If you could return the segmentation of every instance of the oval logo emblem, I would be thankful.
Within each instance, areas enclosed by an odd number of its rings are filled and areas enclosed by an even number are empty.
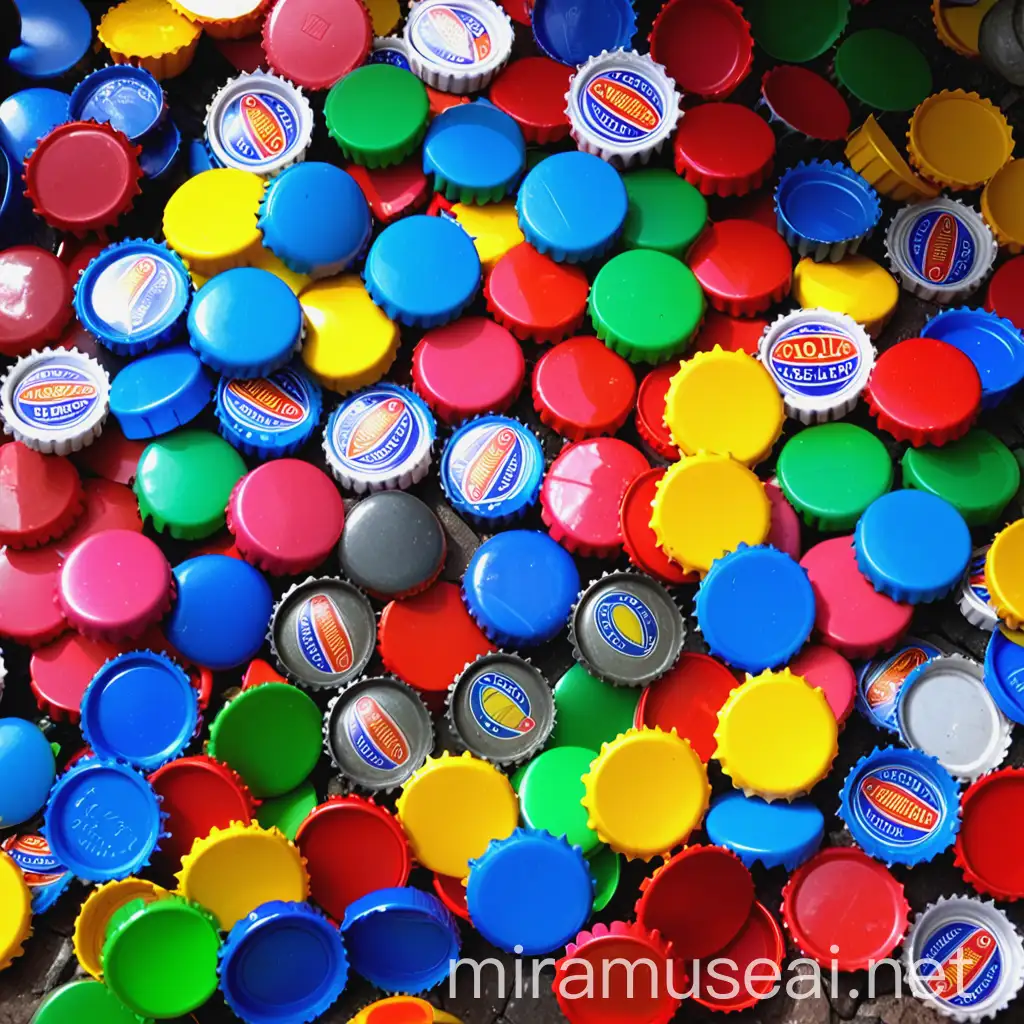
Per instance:
[[[299,126],[296,111],[278,96],[269,93],[246,92],[229,102],[222,116],[220,137],[222,144],[239,163],[257,166],[277,158],[294,145],[298,138]]]
[[[614,591],[599,598],[594,607],[594,620],[599,633],[606,643],[618,652],[630,657],[641,658],[650,654],[658,640],[658,628],[656,619],[652,611],[640,598],[624,591]]]
[[[353,643],[340,612],[333,600],[325,594],[316,594],[304,602],[296,618],[297,643],[306,661],[319,672],[330,675],[344,673],[351,668],[355,660]]]
[[[948,1004],[959,1007],[975,1006],[988,996],[998,985],[1002,974],[1002,957],[997,938],[988,928],[972,923],[954,921],[941,927],[928,938],[921,949],[919,963],[919,977],[935,997]],[[934,961],[937,966],[920,961]]]
[[[976,255],[975,244],[969,231],[960,219],[948,211],[932,211],[922,215],[914,224],[909,235],[909,254],[912,267],[923,280],[938,285],[954,284],[964,279],[974,266]]]
[[[99,274],[93,286],[90,300],[96,316],[115,331],[127,336],[149,329],[165,321],[169,323],[178,312],[179,280],[167,262],[152,255],[130,255],[117,260]]]
[[[374,697],[368,695],[358,698],[347,712],[345,725],[348,737],[358,756],[369,766],[381,771],[391,771],[404,765],[411,755],[410,746],[403,732],[393,718]]]
[[[769,365],[773,374],[788,390],[810,396],[837,394],[847,387],[856,375],[860,365],[860,351],[854,340],[831,325],[819,322],[797,324],[779,336],[771,346],[768,356]]]
[[[78,367],[70,363],[50,362],[39,366],[24,376],[15,387],[13,397],[14,410],[23,421],[37,427],[60,429],[73,426],[83,421],[91,414],[99,400],[99,390],[94,380]]]
[[[912,846],[927,839],[935,833],[941,821],[945,807],[937,788],[927,777],[918,772],[899,765],[887,765],[872,770],[859,781],[854,801],[854,813],[860,824],[883,843],[904,847]]]
[[[577,104],[584,119],[592,129],[608,141],[628,143],[644,139],[658,128],[664,116],[664,106],[660,93],[646,77],[627,70],[612,70],[597,75],[589,81],[579,95]]]
[[[447,459],[448,475],[452,485],[469,503],[496,505],[517,496],[522,490],[534,465],[533,452],[525,440],[513,426],[487,424],[476,428],[471,428],[457,439]]]
[[[264,432],[281,432],[302,423],[309,413],[309,398],[303,381],[294,371],[284,370],[269,378],[231,379],[224,389],[222,400],[225,409],[239,425]]]
[[[988,548],[986,548],[971,560],[968,572],[968,585],[976,597],[984,604],[990,604],[990,595],[987,585],[985,573],[986,556]]]
[[[506,740],[516,739],[531,732],[537,724],[531,716],[531,703],[526,692],[516,681],[505,675],[497,672],[486,672],[472,683],[470,693],[470,710],[474,719],[483,730],[495,738]]]
[[[456,5],[440,5],[430,8],[415,24],[413,40],[419,49],[443,62],[464,66],[484,61],[490,56],[493,46],[487,27],[467,9]]]
[[[923,646],[914,645],[902,648],[871,663],[865,671],[863,690],[866,703],[873,710],[880,710],[894,705],[900,690],[907,677],[916,667],[941,653],[931,645]]]
[[[9,836],[3,843],[1,847],[21,869],[27,884],[32,888],[50,885],[61,880],[67,872],[66,868],[60,864],[52,853],[46,839],[36,834]]]
[[[392,472],[413,456],[424,437],[425,425],[418,411],[403,397],[378,389],[357,397],[337,415],[331,435],[331,446],[339,460],[364,472],[384,474]]]

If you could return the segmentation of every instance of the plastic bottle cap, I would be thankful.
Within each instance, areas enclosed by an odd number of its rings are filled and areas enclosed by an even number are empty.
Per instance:
[[[0,898],[5,908],[4,920],[0,928],[0,963],[5,968],[23,953],[23,943],[32,933],[32,924],[31,894],[21,869],[8,854],[0,852]]]
[[[656,536],[650,525],[651,507],[665,470],[659,467],[655,467],[637,476],[625,491],[620,508],[620,527],[623,539],[623,545],[631,563],[645,573],[670,586],[696,582],[697,577],[687,574],[667,556],[658,545]]]
[[[146,446],[143,442],[127,440],[115,420],[108,420],[101,435],[92,445],[75,454],[74,463],[105,480],[123,485],[131,485],[135,479],[137,466],[140,457]]]
[[[615,896],[621,877],[621,859],[619,854],[607,847],[602,847],[587,861],[595,883],[595,893],[593,907],[593,912],[598,913],[606,908]]]
[[[181,132],[173,120],[168,119],[144,141],[142,152],[139,158],[140,166],[146,178],[152,181],[162,180],[177,160],[182,140]]]
[[[773,169],[776,147],[774,132],[760,116],[746,107],[732,103],[715,103],[692,108],[682,120],[675,137],[674,148],[676,172],[706,195],[733,196],[746,194],[760,187]]]
[[[817,141],[831,142],[845,140],[850,133],[851,111],[843,95],[830,81],[808,68],[791,65],[777,65],[764,73],[761,83],[761,100],[768,111],[771,120],[781,122],[785,128]]]
[[[931,5],[932,20],[936,35],[941,43],[954,52],[967,57],[980,57],[980,26],[989,10],[995,5],[996,0],[982,0],[969,6],[939,3],[934,0]]]
[[[69,460],[41,454],[16,441],[0,445],[0,543],[16,549],[37,546],[62,535],[72,526],[83,510],[83,490],[78,473]]]
[[[1020,330],[1024,322],[1024,305],[1020,300],[1022,293],[1021,287],[1024,282],[1024,257],[1014,257],[1001,265],[990,281],[985,302],[985,309],[1007,319]]]
[[[672,378],[679,369],[680,363],[673,361],[647,372],[638,388],[635,422],[638,433],[646,449],[658,459],[666,461],[676,461],[681,457],[672,440],[670,432],[664,422],[666,395]]]
[[[162,88],[153,76],[142,67],[114,64],[92,72],[79,81],[70,96],[67,120],[109,123],[131,141],[138,141],[158,127],[165,115],[165,98]]]
[[[574,664],[560,679],[554,689],[557,718],[549,747],[578,747],[593,751],[592,760],[602,743],[610,741],[633,725],[638,701],[642,694],[633,688],[616,686],[592,675],[580,664]],[[573,840],[575,845],[587,845],[577,838]],[[534,823],[533,827],[543,827]]]
[[[472,237],[485,274],[489,274],[499,260],[510,251],[524,241],[518,222],[514,199],[509,198],[500,202],[484,205],[456,203],[452,205],[449,213]]]
[[[813,854],[821,844],[824,832],[824,818],[820,809],[809,800],[777,801],[769,803],[756,796],[747,796],[737,790],[721,794],[713,800],[704,824],[710,841],[733,851],[749,869],[758,862],[766,869],[782,866],[790,872]]]
[[[993,604],[1000,618],[1004,620],[1011,630],[1024,627],[1024,574],[1021,569],[1024,546],[1024,520],[1017,520],[998,534],[988,552],[985,566],[986,580]]]
[[[353,584],[337,579],[311,577],[289,589],[274,608],[270,626],[270,641],[275,660],[288,677],[308,688],[340,687],[358,677],[363,671],[372,655],[376,638],[375,616],[368,599]]]
[[[34,246],[25,245],[10,248],[0,252],[0,272],[5,282],[5,300],[0,309],[0,354],[12,358],[28,354],[33,350],[58,339],[73,314],[71,280],[66,266],[52,253]]]
[[[880,111],[908,111],[913,109],[932,92],[932,74],[927,60],[914,43],[901,34],[880,28],[872,28],[849,34],[837,48],[834,59],[834,73],[839,84],[860,102]]]
[[[390,35],[385,37],[376,36],[373,41],[371,53],[368,63],[373,64],[383,63],[406,70],[411,70],[408,57],[409,48],[404,38],[398,35]]]
[[[35,550],[19,551],[10,548],[0,549],[0,635],[19,643],[36,646],[48,643],[67,629],[64,613],[54,599],[63,557],[53,544]]]
[[[913,637],[909,637],[887,654],[881,654],[859,668],[856,704],[859,711],[875,726],[893,732],[897,732],[896,703],[900,689],[911,671],[924,662],[943,653],[938,647],[931,643]]]
[[[265,0],[230,0],[226,3],[222,3],[217,0],[175,0],[173,6],[191,20],[199,23],[212,38],[220,40],[228,40],[239,39],[258,29],[259,23],[267,5]]]
[[[828,51],[845,31],[849,12],[850,0],[829,0],[823,3],[813,0],[755,0],[744,5],[744,13],[750,23],[754,40],[772,57],[779,61],[802,63],[810,61]]]
[[[578,18],[578,12],[564,0],[541,0],[530,7],[529,16],[537,46],[548,57],[571,66],[583,65],[592,55],[629,47],[636,31],[636,16],[631,5],[620,0],[603,4],[593,19],[584,21]]]
[[[317,794],[313,785],[308,779],[294,789],[278,796],[262,800],[257,813],[257,820],[261,826],[267,829],[276,828],[290,840],[294,841],[298,827],[317,804]]]
[[[765,543],[799,561],[802,550],[800,518],[775,482],[767,482],[764,487],[771,506],[771,524]]]
[[[841,728],[852,711],[855,703],[857,680],[856,674],[850,662],[838,652],[829,647],[818,645],[806,645],[790,662],[788,666],[793,673],[802,677],[811,687],[821,689]]]
[[[809,257],[801,259],[794,270],[793,297],[805,309],[821,308],[848,316],[861,325],[872,339],[879,335],[895,310],[899,296],[899,288],[894,278],[880,265],[860,254],[850,254],[837,263],[815,261]]]
[[[450,1016],[437,1009],[425,1000],[411,996],[392,996],[375,1002],[361,1010],[348,1024],[386,1024],[396,1012],[401,1014],[401,1019],[407,1019],[410,1024],[430,1024],[437,1021],[446,1020]],[[460,889],[464,892],[461,880],[457,880]],[[459,1024],[456,1018],[450,1018],[455,1024]]]
[[[78,720],[82,695],[92,678],[106,662],[122,653],[119,647],[108,642],[91,640],[77,633],[68,633],[58,639],[34,651],[29,666],[29,672],[32,691],[40,710],[53,720],[74,722]]]
[[[164,0],[125,0],[104,13],[97,28],[97,38],[110,52],[116,63],[135,63],[145,68],[159,80],[174,77],[184,72],[190,66],[203,29],[175,10],[168,11]]]
[[[940,187],[916,174],[907,161],[904,148],[898,149],[878,123],[873,115],[869,115],[861,126],[849,135],[845,149],[845,155],[851,167],[882,195],[895,201],[916,203],[921,200],[933,200],[940,194]]]
[[[54,754],[41,730],[33,723],[21,718],[0,718],[0,764],[11,781],[4,791],[0,806],[0,817],[7,826],[19,825],[35,817],[45,804],[55,776]]]
[[[989,632],[994,631],[999,623],[999,617],[991,602],[985,576],[985,563],[989,544],[974,549],[967,572],[961,581],[957,596],[957,602],[960,612],[970,624]],[[993,691],[995,695],[998,703],[998,695]]]
[[[707,221],[707,202],[695,187],[667,169],[645,169],[629,171],[623,176],[628,198],[628,210],[622,237],[623,246],[632,249],[653,249],[681,259],[704,228]]]
[[[79,979],[63,985],[49,993],[36,1009],[33,1019],[37,1024],[70,1024],[74,1021],[89,1019],[102,1020],[111,1024],[134,1024],[138,1019],[137,1015],[123,1004],[108,987],[93,979]]]
[[[412,158],[399,165],[385,168],[367,169],[353,163],[346,166],[346,170],[359,183],[375,218],[387,225],[404,214],[424,204],[431,191],[429,183],[422,169],[421,161]]]
[[[38,140],[46,135],[55,127],[70,119],[69,106],[70,97],[67,93],[49,88],[29,88],[13,92],[0,103],[0,143],[10,159],[13,169],[17,170],[17,165],[23,165],[26,157],[35,146]]]
[[[965,879],[977,890],[1003,900],[1015,900],[1024,895],[1024,883],[1019,862],[1011,856],[1007,845],[999,838],[1005,834],[1007,822],[1016,821],[1021,809],[1022,785],[1022,771],[1016,768],[1006,768],[979,779],[964,793],[961,806],[962,821],[956,842],[956,864],[963,871]]]
[[[565,112],[566,96],[574,72],[563,64],[542,56],[526,56],[511,62],[500,72],[492,83],[488,94],[492,103],[515,120],[528,143],[547,144],[558,141],[569,134],[569,122]]]

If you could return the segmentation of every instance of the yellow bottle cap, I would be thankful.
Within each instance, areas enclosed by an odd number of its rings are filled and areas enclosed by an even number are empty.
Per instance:
[[[350,1020],[348,1024],[431,1024],[435,1019],[435,1008],[423,999],[411,996],[394,996],[379,1000],[366,1007]]]
[[[370,14],[374,35],[378,37],[388,36],[397,26],[401,17],[401,13],[398,0],[365,0],[365,4]]]
[[[999,616],[1011,630],[1018,630],[1024,627],[1024,519],[1019,519],[1003,529],[995,538],[987,553],[985,567],[985,578],[990,597],[990,601]]]
[[[5,853],[0,853],[0,971],[10,966],[13,960],[22,955],[24,943],[32,932],[31,894],[20,867]]]
[[[813,688],[802,678],[784,669],[778,672],[766,671],[734,689],[719,712],[719,723],[715,735],[717,746],[714,756],[735,787],[769,801],[780,798],[791,799],[807,792],[828,773],[838,751],[836,718],[820,688]]]
[[[269,5],[269,0],[167,0],[173,9],[191,21],[198,23],[211,37],[222,39],[240,39],[260,32],[263,18]]]
[[[766,457],[781,434],[785,417],[784,401],[770,375],[763,365],[744,351],[725,351],[716,344],[711,352],[698,352],[690,359],[683,362],[671,381],[666,397],[665,422],[677,447],[685,454],[692,455],[700,451],[732,457],[747,466],[755,465]]]
[[[793,297],[803,308],[821,308],[848,315],[862,325],[872,338],[876,338],[888,322],[896,308],[899,297],[899,285],[893,276],[883,267],[866,256],[856,254],[847,256],[838,262],[816,262],[809,257],[801,259],[794,270]]]
[[[899,202],[915,201],[937,197],[941,191],[938,187],[920,177],[912,170],[903,154],[898,150],[878,123],[873,115],[869,115],[863,125],[849,136],[845,150],[846,157],[852,168],[863,177],[882,195]]]
[[[457,878],[465,878],[469,872],[469,860],[482,856],[491,840],[507,838],[517,826],[519,811],[518,799],[507,777],[490,763],[476,758],[467,752],[454,757],[445,752],[440,758],[430,758],[406,783],[397,802],[397,813],[407,835],[415,858],[428,869]]]
[[[1010,159],[1014,145],[1012,131],[1002,111],[988,100],[975,93],[961,90],[945,90],[928,97],[916,109],[911,119],[908,134],[908,150],[912,165],[929,180],[953,191],[971,190],[981,187]]]
[[[270,900],[305,901],[309,894],[309,881],[304,861],[295,845],[277,828],[264,829],[256,823],[247,825],[233,821],[226,829],[213,828],[207,837],[196,839],[176,876],[181,895],[198,903],[217,917],[221,929],[228,930],[239,920],[258,906]]]
[[[150,902],[168,894],[164,888],[150,881],[132,877],[106,883],[94,889],[83,903],[74,925],[73,948],[77,959],[82,968],[97,980],[102,980],[101,954],[109,921],[125,905],[140,898]]]
[[[1024,629],[1011,629],[1001,623],[998,627],[1000,631],[1006,638],[1019,646],[1024,647]]]
[[[707,573],[713,561],[734,550],[742,543],[754,546],[765,542],[770,525],[770,503],[762,483],[751,470],[728,456],[699,453],[673,464],[659,482],[652,508],[651,526],[655,533],[658,545],[686,572]]]
[[[301,354],[305,365],[323,386],[342,394],[367,386],[381,379],[393,364],[400,342],[399,328],[369,296],[361,279],[354,273],[315,282],[301,294],[300,299],[307,325],[307,333]]]
[[[979,43],[979,31],[981,22],[990,9],[996,4],[997,0],[979,0],[972,6],[964,6],[948,4],[943,0],[932,0],[932,14],[937,36],[945,46],[963,56],[976,58],[980,56]]]
[[[184,72],[191,63],[202,32],[201,27],[171,8],[165,0],[126,0],[120,4],[109,9],[100,20],[97,30],[98,40],[109,50],[114,63],[130,63],[139,65],[158,79],[172,78]]]
[[[631,859],[649,860],[683,843],[700,823],[707,809],[711,791],[704,764],[686,739],[679,737],[674,728],[670,732],[646,728],[631,729],[602,746],[600,753],[582,779],[585,789],[582,802],[589,815],[588,826],[596,832],[602,842]]]
[[[986,185],[981,198],[982,212],[998,243],[1014,255],[1024,251],[1024,160],[1012,160],[1001,168]]]
[[[261,245],[250,253],[252,266],[266,270],[282,280],[297,297],[311,285],[313,280],[310,276],[292,271],[285,265],[281,259],[268,249]]]
[[[482,206],[458,203],[453,205],[451,212],[466,231],[472,237],[484,271],[489,271],[502,256],[525,240],[519,225],[514,199]]]
[[[454,1016],[441,1010],[435,1008],[433,1018],[434,1024],[462,1024],[462,1021]]]
[[[264,181],[253,173],[231,168],[207,170],[191,178],[179,187],[167,202],[163,218],[163,229],[167,244],[188,262],[192,273],[209,278],[225,270],[248,264],[261,243],[261,236],[257,228],[257,214],[264,188]]]

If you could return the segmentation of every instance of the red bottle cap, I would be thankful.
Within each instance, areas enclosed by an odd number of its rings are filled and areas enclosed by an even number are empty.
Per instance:
[[[93,241],[84,241],[68,236],[63,240],[58,248],[57,257],[67,266],[71,282],[76,282],[80,273],[84,271],[90,262],[103,251],[104,247],[101,243]]]
[[[35,246],[24,245],[0,251],[0,355],[14,358],[29,354],[33,348],[40,348],[58,339],[73,315],[71,278],[65,265],[53,254]]]
[[[593,336],[583,336],[569,339],[547,351],[535,365],[532,381],[533,404],[542,422],[564,437],[576,441],[599,435],[615,433],[624,423],[635,405],[636,381],[631,365]]]
[[[121,133],[107,123],[69,122],[55,128],[41,139],[26,163],[24,174],[26,191],[35,211],[52,227],[81,236],[90,231],[102,232],[116,223],[132,207],[135,197],[141,193],[139,182],[143,174],[138,160],[142,148],[134,145]]]
[[[916,447],[928,444],[940,446],[965,435],[977,417],[981,407],[982,386],[978,372],[971,358],[951,344],[932,338],[911,338],[897,343],[878,357],[865,390],[870,414],[876,418],[879,428],[901,441],[909,441]]]
[[[365,895],[378,889],[405,886],[410,873],[412,861],[407,841],[401,825],[390,812],[367,798],[356,796],[336,796],[314,808],[297,829],[295,841],[305,861],[309,875],[312,899],[332,917],[341,921],[349,904]]]
[[[292,458],[282,458],[261,465],[241,478],[235,486],[227,506],[226,523],[239,552],[246,561],[273,575],[297,574],[315,568],[331,554],[340,539],[344,522],[344,507],[340,493],[332,479],[320,469],[307,462]]]
[[[773,118],[779,120],[787,127],[812,139],[823,141],[841,141],[849,134],[851,114],[847,101],[832,83],[808,68],[790,65],[779,65],[766,72],[762,80],[761,95]]]
[[[788,667],[793,674],[802,677],[810,686],[820,688],[840,726],[846,721],[854,707],[856,690],[856,674],[850,662],[837,651],[823,645],[807,645],[790,662]]]
[[[435,117],[449,109],[470,102],[469,96],[443,92],[430,86],[426,86],[430,116]]]
[[[530,13],[533,5],[531,0],[500,0],[500,5],[513,20],[522,25],[529,27],[531,26],[531,18]]]
[[[635,422],[638,434],[654,454],[668,461],[679,461],[680,453],[674,444],[669,430],[664,421],[666,395],[672,378],[679,369],[680,363],[672,361],[650,371],[641,381],[638,389]]]
[[[159,621],[170,608],[173,594],[171,567],[156,543],[140,533],[129,530],[111,529],[89,536],[68,555],[61,570],[57,590],[58,601],[69,623],[85,636],[111,641],[138,637],[151,625]]]
[[[670,586],[700,582],[696,574],[689,574],[671,560],[660,546],[650,525],[652,504],[656,494],[658,484],[665,472],[663,467],[653,467],[635,478],[625,492],[620,509],[620,526],[625,551],[631,563],[644,572]]]
[[[122,647],[110,642],[90,639],[72,631],[32,653],[29,666],[30,684],[40,710],[56,721],[78,722],[80,715],[80,703],[85,690],[98,670],[108,661],[122,653]]]
[[[649,468],[647,460],[636,448],[617,438],[603,437],[569,444],[557,457],[545,477],[541,492],[542,518],[552,537],[570,551],[584,557],[612,557],[621,550],[623,541],[619,517],[619,511],[625,491],[634,479]]]
[[[73,455],[75,463],[90,472],[110,481],[130,486],[135,480],[138,462],[147,445],[148,441],[130,440],[125,438],[119,427],[112,419],[108,419],[99,438],[92,444]]]
[[[0,544],[19,549],[38,546],[63,535],[72,527],[83,510],[84,501],[82,485],[77,471],[70,461],[60,456],[40,454],[17,441],[0,445]]]
[[[312,90],[326,90],[367,60],[373,39],[371,19],[366,6],[359,0],[277,0],[263,25],[263,47],[270,69],[300,86]]]
[[[990,281],[985,302],[985,309],[1009,320],[1020,330],[1024,330],[1024,254],[1010,259],[997,270]]]
[[[518,123],[527,142],[545,144],[560,140],[569,134],[570,126],[566,111],[566,97],[575,69],[541,56],[530,56],[512,61],[501,71],[490,86],[489,97],[492,103],[511,117]]]
[[[913,606],[896,602],[876,590],[857,568],[852,535],[830,539],[814,545],[799,562],[808,572],[816,600],[816,629],[824,643],[851,659],[867,659],[880,651],[890,649],[909,627],[913,616]]]
[[[683,94],[693,94],[709,99],[721,99],[729,95],[749,73],[753,57],[753,41],[749,26],[739,8],[732,0],[669,0],[656,17],[649,37],[651,57],[664,66]]]
[[[438,897],[451,912],[464,920],[471,921],[466,901],[466,887],[463,879],[434,873],[433,888]]]
[[[704,195],[741,196],[761,187],[773,167],[776,147],[774,131],[760,116],[746,107],[731,103],[707,103],[689,110],[679,122],[674,145],[675,171],[700,190]]]
[[[231,534],[224,529],[192,551],[193,557],[205,554],[219,554],[239,560],[244,560],[238,550]]]
[[[422,162],[418,157],[398,165],[385,168],[370,169],[350,163],[344,168],[358,183],[375,218],[387,224],[423,205],[432,191],[430,184],[422,169]]]
[[[1017,823],[1024,819],[1024,768],[1005,768],[983,777],[972,784],[963,795],[961,802],[961,823],[955,846],[955,864],[962,870],[965,880],[980,892],[1004,900],[1016,900],[1024,897],[1024,862],[1017,842],[1008,841],[1007,831],[1008,823]]]
[[[708,310],[690,351],[711,352],[716,345],[726,351],[741,351],[752,356],[757,356],[761,337],[769,325],[767,320],[759,318],[745,319],[729,316],[716,310]]]
[[[241,690],[247,690],[266,683],[290,684],[288,680],[263,659],[252,659],[242,678]]]
[[[801,526],[799,516],[786,499],[782,491],[773,482],[765,483],[765,492],[771,504],[771,523],[766,543],[787,554],[795,560],[799,560],[801,553]]]
[[[47,546],[30,551],[16,551],[9,548],[0,549],[0,636],[34,647],[43,645],[61,634],[68,627],[64,615],[54,598],[62,560],[53,546]]]
[[[686,260],[713,307],[734,316],[753,316],[785,298],[791,290],[793,262],[789,248],[778,232],[752,220],[727,220],[710,224],[690,250]]]
[[[412,378],[414,389],[441,420],[453,425],[478,414],[505,411],[519,395],[526,372],[525,360],[520,345],[507,329],[484,317],[465,317],[450,324],[427,332],[414,349],[412,364]]]
[[[531,339],[540,343],[560,341],[574,333],[583,321],[589,292],[589,282],[583,271],[575,266],[557,262],[540,253],[527,243],[521,243],[510,250],[497,261],[486,280],[484,290],[488,311],[517,337],[524,340]]]
[[[883,864],[854,847],[834,847],[820,851],[795,870],[783,891],[782,917],[793,940],[805,955],[826,966],[834,964],[842,971],[867,969],[871,961],[887,958],[900,943],[907,929],[909,909],[902,886]]]
[[[709,655],[693,652],[683,652],[675,666],[643,691],[636,709],[634,723],[636,728],[661,728],[664,732],[675,728],[680,736],[687,739],[702,761],[707,763],[713,755],[717,745],[714,735],[718,725],[718,713],[739,681],[724,665]]]
[[[739,199],[734,203],[730,205],[733,217],[737,219],[754,221],[761,224],[778,235],[777,218],[772,190],[762,190]]]
[[[259,35],[255,35],[242,38],[213,38],[214,43],[221,55],[240,72],[250,74],[258,70],[267,70],[266,56],[262,46],[262,41]]]
[[[128,486],[99,478],[89,478],[83,482],[84,511],[72,530],[53,543],[64,558],[86,538],[107,530],[127,530],[141,533],[143,529],[136,496]]]

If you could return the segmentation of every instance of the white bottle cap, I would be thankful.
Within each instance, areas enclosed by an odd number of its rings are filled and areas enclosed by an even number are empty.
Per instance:
[[[973,552],[968,570],[960,586],[958,597],[958,606],[965,619],[973,626],[990,632],[994,630],[999,622],[999,617],[990,601],[990,597],[985,578],[985,564],[987,552],[991,545],[984,545]]]

